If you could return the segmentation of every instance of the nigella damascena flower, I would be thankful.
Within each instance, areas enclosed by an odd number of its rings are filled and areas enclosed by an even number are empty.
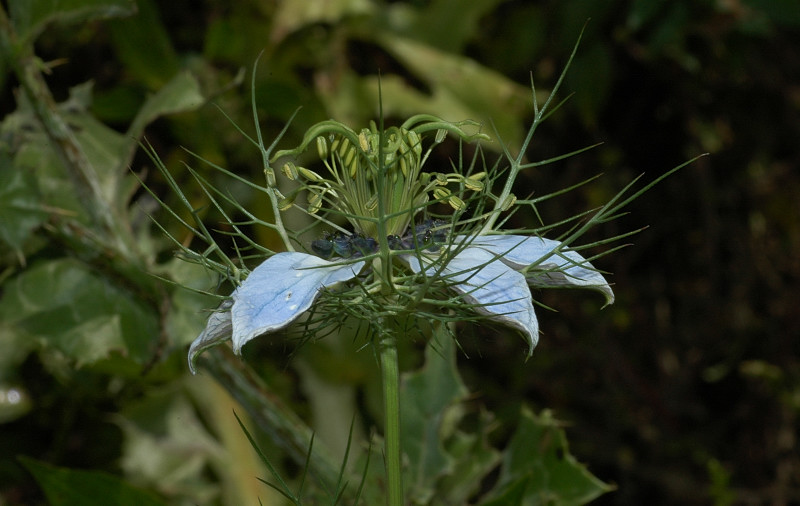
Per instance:
[[[459,214],[467,207],[461,195],[489,191],[482,181],[487,173],[425,173],[420,170],[429,153],[423,154],[422,141],[425,134],[436,132],[435,143],[439,143],[448,132],[467,140],[486,136],[465,134],[458,124],[447,123],[429,116],[417,116],[398,127],[364,129],[358,134],[337,122],[327,121],[310,128],[298,149],[276,153],[275,158],[302,153],[313,141],[329,174],[324,176],[290,162],[283,167],[285,177],[300,184],[287,196],[281,195],[279,211],[294,206],[297,195],[305,191],[308,203],[305,212],[331,225],[330,217],[341,217],[350,223],[353,232],[338,231],[311,242],[311,253],[291,251],[274,254],[257,266],[209,319],[206,327],[189,348],[189,365],[193,372],[196,358],[205,349],[230,339],[236,354],[252,339],[287,327],[309,311],[321,295],[345,294],[346,304],[361,304],[367,309],[348,313],[377,326],[386,315],[415,315],[418,305],[440,301],[442,314],[455,310],[480,316],[519,330],[526,339],[529,355],[538,342],[538,324],[529,287],[585,287],[603,292],[608,305],[615,296],[606,280],[584,257],[560,242],[535,236],[509,235],[496,231],[449,233],[450,228],[459,225],[457,218],[451,223],[441,220],[414,221],[431,200],[447,203]],[[508,194],[502,200],[502,211],[515,200]],[[274,185],[275,173],[267,170],[268,185]],[[437,299],[443,293],[456,294],[446,301]]]
[[[459,294],[478,314],[521,331],[527,341],[529,355],[538,342],[538,324],[529,287],[580,287],[598,290],[605,295],[607,305],[614,302],[614,294],[606,280],[578,253],[564,247],[559,241],[514,235],[490,235],[476,237],[454,236],[453,244],[469,241],[466,247],[461,248],[444,263],[438,261],[446,256],[446,248],[430,248],[412,252],[397,251],[397,259],[412,271],[438,277],[438,282]],[[231,338],[235,354],[240,353],[242,346],[258,336],[285,328],[307,311],[324,289],[331,289],[354,280],[368,265],[364,260],[347,263],[326,260],[310,254],[295,252],[287,252],[274,255],[255,268],[238,289],[233,292],[231,300],[210,317],[206,328],[192,344],[189,353],[189,362],[194,372],[194,360],[201,351]]]

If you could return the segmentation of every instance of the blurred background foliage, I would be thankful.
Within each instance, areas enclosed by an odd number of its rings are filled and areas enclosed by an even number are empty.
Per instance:
[[[699,152],[711,153],[632,205],[631,214],[591,233],[585,242],[646,226],[629,247],[597,261],[616,285],[617,303],[601,312],[591,294],[549,292],[534,294],[560,313],[538,310],[544,335],[532,359],[524,363],[522,342],[495,328],[463,328],[459,367],[475,404],[493,410],[500,422],[490,436],[500,443],[510,439],[522,405],[551,409],[566,425],[572,451],[597,477],[618,487],[596,504],[797,504],[800,500],[800,315],[795,307],[800,296],[800,7],[793,0],[465,1],[274,0],[204,1],[109,0],[8,2],[0,77],[0,396],[0,504],[34,504],[44,499],[18,454],[65,467],[103,470],[158,493],[174,504],[255,504],[257,495],[268,502],[269,490],[251,478],[264,475],[230,414],[235,402],[208,377],[188,377],[185,346],[197,335],[214,300],[163,283],[145,272],[208,291],[216,282],[195,266],[172,259],[172,248],[147,217],[162,217],[154,200],[140,189],[135,173],[172,205],[177,203],[136,143],[144,134],[198,208],[208,203],[182,164],[192,159],[182,146],[241,175],[263,180],[258,155],[220,111],[252,133],[249,79],[256,58],[262,54],[253,92],[266,139],[272,138],[300,105],[284,143],[293,146],[312,123],[331,117],[357,128],[376,118],[380,80],[384,113],[392,120],[425,111],[453,121],[469,118],[494,125],[505,143],[516,145],[530,117],[530,78],[545,97],[585,23],[583,42],[566,81],[573,98],[538,131],[529,156],[539,160],[601,141],[597,149],[527,174],[516,194],[545,194],[603,172],[601,179],[540,209],[546,224],[601,204],[640,172],[649,180]],[[376,421],[373,359],[337,342],[314,345],[296,355],[291,344],[273,340],[246,349],[246,359],[270,387],[304,417],[350,403],[360,406],[366,426]],[[85,157],[101,171],[92,195],[83,195],[59,165],[69,153],[46,139],[35,115],[36,104],[20,85],[27,68],[38,68],[53,96],[52,109],[86,148]],[[266,202],[227,182],[226,188],[260,217],[268,218]],[[421,363],[421,349],[412,344],[406,352],[409,367]],[[176,223],[170,233],[192,241]],[[218,174],[193,164],[210,181]],[[208,210],[209,224],[220,219]]]

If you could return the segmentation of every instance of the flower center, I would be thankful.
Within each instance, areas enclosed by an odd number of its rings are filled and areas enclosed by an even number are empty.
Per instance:
[[[337,232],[332,234],[326,233],[322,239],[312,241],[311,247],[315,254],[325,259],[329,259],[334,256],[345,258],[355,258],[368,255],[377,252],[379,246],[377,240],[371,237],[366,237],[360,233],[348,234]],[[425,250],[434,252],[439,250],[440,246],[446,242],[448,237],[447,222],[440,220],[426,220],[422,223],[408,228],[403,235],[389,235],[387,238],[390,249],[395,250]]]

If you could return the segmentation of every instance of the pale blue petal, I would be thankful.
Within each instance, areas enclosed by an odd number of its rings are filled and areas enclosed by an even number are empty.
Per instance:
[[[559,253],[553,251],[562,243],[556,240],[516,235],[491,235],[475,237],[469,247],[479,247],[496,255],[502,255],[501,259],[504,263],[517,270],[522,269],[533,263],[537,263],[536,267],[527,273],[528,283],[534,286],[568,286],[588,288],[600,291],[606,297],[606,304],[613,304],[614,294],[606,279],[580,254],[565,247]],[[466,240],[463,236],[455,237],[456,244],[461,240]]]
[[[195,362],[200,353],[222,342],[231,338],[232,331],[231,314],[230,309],[232,304],[232,300],[225,300],[209,317],[205,328],[201,334],[191,343],[188,355],[189,368],[192,374],[196,374]]]
[[[463,300],[476,305],[475,311],[490,316],[492,320],[521,330],[528,342],[530,355],[538,342],[538,323],[532,303],[530,291],[524,276],[497,260],[492,260],[493,255],[484,249],[469,247],[455,255],[445,267],[440,274],[452,289],[463,295]],[[418,258],[413,255],[402,255],[413,271],[418,272],[422,270]],[[426,273],[433,276],[439,265],[431,266],[427,262]]]
[[[310,308],[322,288],[353,279],[364,266],[364,261],[343,265],[330,262],[315,256],[296,252],[276,253],[253,270],[242,284],[232,295],[233,300],[232,317],[232,340],[234,353],[239,354],[243,345],[262,334],[284,328]]]

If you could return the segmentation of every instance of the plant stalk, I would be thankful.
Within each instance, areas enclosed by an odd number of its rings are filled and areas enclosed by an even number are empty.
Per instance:
[[[381,367],[384,413],[384,437],[385,443],[384,456],[387,484],[387,506],[404,506],[401,472],[400,423],[399,382],[399,370],[396,337],[393,335],[380,340],[380,359]]]

